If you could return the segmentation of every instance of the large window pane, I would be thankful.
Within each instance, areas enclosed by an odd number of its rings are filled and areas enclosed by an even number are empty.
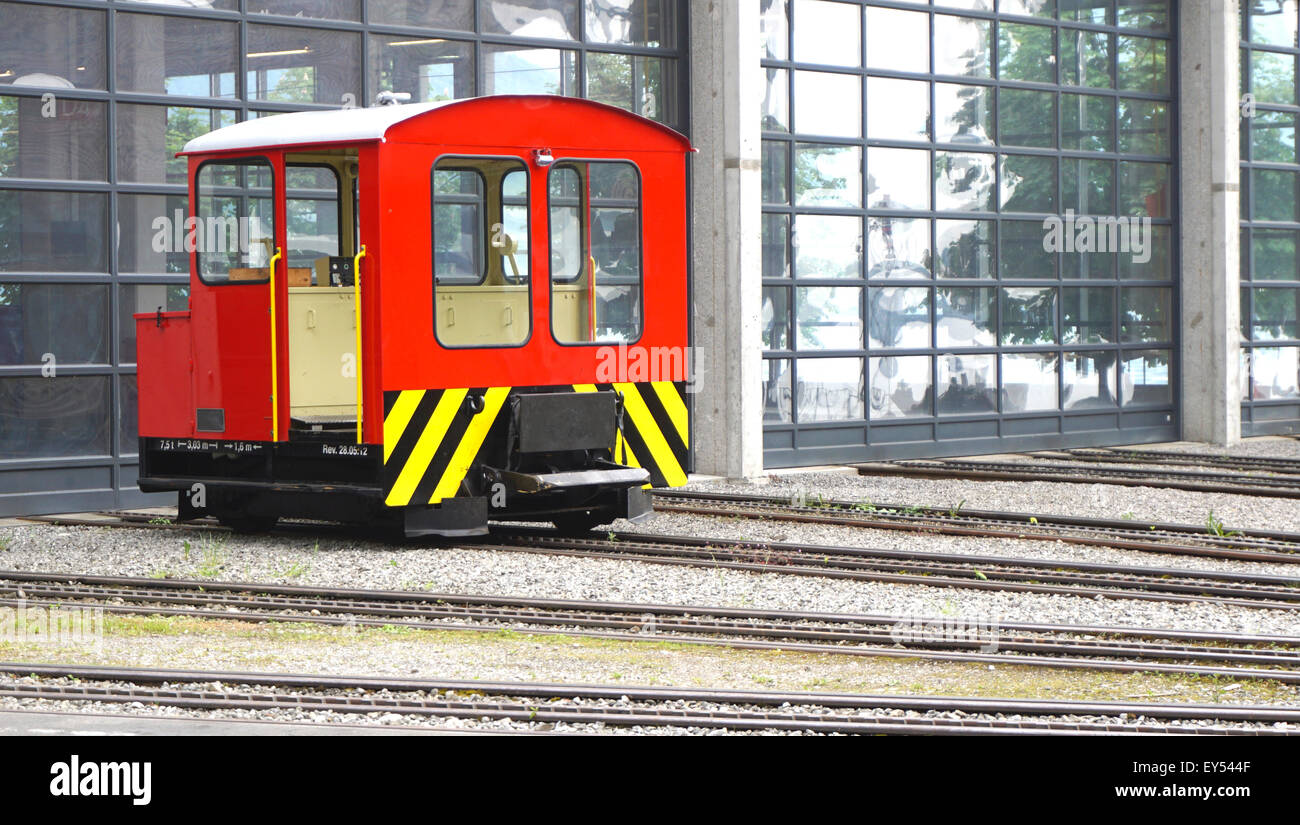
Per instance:
[[[40,366],[54,368],[66,365],[105,364],[110,362],[108,325],[109,321],[109,289],[107,285],[42,283],[0,283],[0,366]]]
[[[360,74],[360,34],[310,29],[249,25],[247,91],[250,99],[292,103],[359,104],[361,91]]]
[[[18,97],[0,95],[0,177],[102,181],[107,179],[107,105],[100,102],[64,99],[43,100],[38,97]]]
[[[384,0],[369,4],[368,14],[370,23],[468,31],[472,31],[474,23],[474,0],[440,0],[433,2],[426,0]]]
[[[676,45],[676,3],[671,0],[601,0],[601,2],[586,2],[586,37],[589,42],[671,48]]]
[[[171,17],[148,14],[118,13],[115,18],[116,30],[115,56],[117,88],[124,91],[204,97],[236,98],[238,24],[231,22],[184,17]],[[280,48],[301,50],[303,43],[298,43]]]
[[[818,63],[854,67],[861,65],[861,40],[862,10],[856,3],[832,2],[825,0],[794,0],[793,7],[796,23],[794,43],[795,60],[804,63]]]
[[[523,49],[504,46],[485,46],[483,50],[485,94],[531,94],[576,95],[578,91],[577,76],[577,53],[573,51],[550,49]]]
[[[844,216],[796,215],[793,244],[796,276],[800,278],[861,278],[861,261],[862,223],[860,218]]]
[[[797,399],[798,421],[808,423],[860,420],[864,418],[863,385],[865,380],[863,360],[859,358],[803,359],[798,360],[798,394]]]
[[[0,457],[8,459],[24,459],[54,457],[104,456],[110,455],[113,414],[111,403],[110,376],[59,376],[50,378],[0,378]]]
[[[854,287],[804,287],[796,289],[796,348],[802,350],[855,350],[862,348],[862,312],[861,305],[862,289]]]
[[[176,157],[188,141],[203,134],[236,123],[235,110],[188,107],[123,104],[117,105],[117,174],[120,182],[185,184],[187,177],[187,159]]]
[[[931,366],[932,360],[930,356],[888,356],[870,359],[869,391],[869,417],[873,420],[892,420],[928,417],[932,415],[932,385]]]
[[[577,39],[578,28],[579,0],[483,0],[480,4],[480,28],[484,33],[507,34],[530,38]]]
[[[108,195],[101,193],[84,193],[0,190],[0,272],[105,272],[108,268],[107,224],[108,220]]]
[[[106,15],[104,11],[0,2],[0,11],[4,24],[0,29],[0,84],[58,89],[65,88],[104,89],[106,80]],[[128,15],[119,15],[119,21]]]
[[[474,97],[475,69],[472,44],[465,42],[434,38],[382,35],[370,35],[370,85],[367,98],[372,102],[380,91],[404,92],[411,95],[412,102],[436,102]]]

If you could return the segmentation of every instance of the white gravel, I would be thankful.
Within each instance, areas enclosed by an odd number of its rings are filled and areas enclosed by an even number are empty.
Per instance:
[[[0,553],[0,569],[291,583],[310,585],[419,590],[437,593],[509,595],[568,599],[935,617],[942,616],[992,621],[1134,626],[1300,636],[1300,624],[1294,611],[1229,607],[1205,603],[1181,604],[847,581],[798,576],[657,565],[633,561],[588,559],[454,547],[402,547],[341,538],[247,537],[200,532],[110,528],[61,528],[37,526],[10,529],[8,549]],[[683,532],[675,517],[658,516],[670,532]],[[753,526],[748,524],[730,530],[732,538]]]
[[[583,724],[504,720],[474,715],[470,708],[459,716],[441,717],[385,711],[349,713],[303,708],[260,710],[230,709],[194,709],[135,702],[127,703],[0,697],[0,710],[36,710],[48,712],[108,713],[203,719],[255,720],[276,722],[414,727],[475,731],[490,733],[511,732],[603,734],[709,735],[730,734],[783,735],[818,735],[807,731],[750,731],[727,728],[647,726],[627,726],[599,723]],[[424,693],[379,691],[369,695],[388,699],[417,701],[438,698],[463,702],[518,703],[538,708],[646,710],[661,709],[684,711],[800,713],[810,716],[845,716],[865,720],[928,719],[941,722],[1008,721],[1050,721],[1083,724],[1136,725],[1173,725],[1185,729],[1212,727],[1248,730],[1272,729],[1281,732],[1295,732],[1297,726],[1283,722],[1271,723],[1221,722],[1210,719],[1167,721],[1123,714],[1114,716],[986,714],[968,713],[959,710],[919,711],[894,708],[828,708],[816,705],[783,705],[779,707],[675,700],[655,702],[637,700],[584,698],[552,699],[446,692],[434,697]],[[0,678],[0,685],[67,685],[121,688],[125,683],[106,680],[87,681],[25,676]],[[205,682],[162,684],[159,689],[229,693],[250,690],[249,686]],[[356,691],[301,691],[253,686],[254,693],[281,696],[355,695]]]

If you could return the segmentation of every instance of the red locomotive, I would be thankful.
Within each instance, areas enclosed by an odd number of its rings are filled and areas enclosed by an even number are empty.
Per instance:
[[[483,534],[489,518],[548,520],[571,530],[649,513],[646,487],[683,485],[690,462],[686,386],[689,318],[686,189],[688,140],[671,129],[615,108],[577,98],[500,96],[453,102],[295,113],[250,120],[199,137],[187,145],[190,214],[173,234],[191,253],[190,310],[137,315],[141,490],[178,492],[181,519],[211,514],[238,530],[267,530],[280,516],[396,524],[407,536]]]

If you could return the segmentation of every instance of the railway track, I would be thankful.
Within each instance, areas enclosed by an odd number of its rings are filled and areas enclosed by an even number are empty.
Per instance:
[[[960,507],[946,508],[871,503],[803,497],[801,504],[788,497],[668,490],[654,491],[655,510],[715,516],[771,519],[963,536],[1050,540],[1081,545],[1223,559],[1300,565],[1300,534],[1257,530],[1221,530],[1216,533],[1202,526],[974,510]]]
[[[1010,558],[904,550],[846,547],[610,532],[606,538],[562,536],[545,529],[495,528],[491,536],[473,541],[475,547],[506,552],[528,552],[602,559],[628,559],[650,563],[924,586],[1182,603],[1205,602],[1227,606],[1300,611],[1300,577],[1165,568],[1105,565],[1072,561]],[[134,528],[140,523],[129,520],[39,518],[50,523]],[[282,528],[286,532],[329,529],[326,525],[287,525]],[[190,529],[188,525],[149,525],[161,529]]]
[[[45,608],[92,606],[113,614],[178,616],[258,622],[297,622],[353,626],[398,626],[424,629],[496,631],[505,628],[535,633],[646,641],[668,641],[757,649],[899,658],[924,658],[962,662],[995,663],[1126,672],[1154,672],[1239,679],[1256,678],[1300,684],[1300,637],[1273,637],[1208,632],[1031,624],[958,623],[952,620],[845,614],[474,596],[241,583],[0,571],[0,607],[37,606]]]
[[[1163,468],[1158,471],[1094,466],[1076,463],[1067,466],[1033,462],[1005,462],[962,460],[906,460],[855,465],[861,475],[953,480],[1014,481],[1039,481],[1080,484],[1096,484],[1173,489],[1229,495],[1244,495],[1293,499],[1300,498],[1300,478],[1204,472]]]
[[[1101,463],[1117,463],[1135,465],[1210,467],[1247,472],[1268,473],[1282,475],[1300,475],[1300,460],[1257,456],[1231,456],[1209,453],[1186,453],[1182,452],[1120,448],[1076,448],[1059,451],[1043,451],[1029,454],[1040,458]]]
[[[376,678],[0,663],[0,696],[21,700],[131,704],[200,710],[309,711],[354,714],[390,713],[430,719],[504,720],[552,729],[565,724],[647,728],[700,728],[731,731],[774,731],[834,734],[990,734],[1023,735],[1174,734],[1251,735],[1293,733],[1300,729],[1300,710],[1268,706],[1089,702],[774,692],[641,687]]]

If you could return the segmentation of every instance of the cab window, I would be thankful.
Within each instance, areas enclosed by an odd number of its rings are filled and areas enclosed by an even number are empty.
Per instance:
[[[266,159],[207,161],[197,171],[194,237],[199,276],[208,285],[228,284],[265,283],[269,281],[269,267],[275,248],[273,168]]]
[[[451,157],[439,159],[432,171],[432,252],[436,338],[444,348],[519,346],[528,340],[531,330],[529,275],[529,199],[527,166],[515,158]]]
[[[608,343],[632,343],[640,338],[642,327],[642,265],[641,186],[639,172],[633,164],[622,161],[560,161],[549,171],[548,198],[553,335],[564,344]]]

